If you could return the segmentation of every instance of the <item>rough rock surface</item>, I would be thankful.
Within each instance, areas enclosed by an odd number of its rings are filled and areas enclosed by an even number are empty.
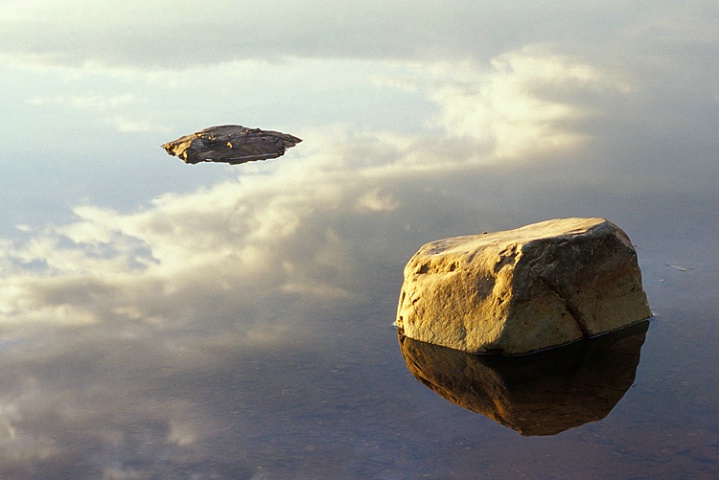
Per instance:
[[[412,257],[405,268],[405,279],[399,302],[396,324],[403,334],[413,339],[473,353],[500,352],[509,355],[524,354],[569,343],[630,325],[652,316],[643,288],[635,250],[626,234],[614,224],[602,218],[569,218],[551,220],[508,231],[440,240],[426,244]]]
[[[257,160],[263,160],[282,156],[287,148],[293,147],[302,140],[291,135],[273,131],[265,131],[255,128],[248,128],[238,125],[225,125],[207,128],[196,133],[181,137],[161,146],[171,155],[177,156],[187,163],[194,164],[201,162],[222,162],[232,164],[239,164]]]
[[[526,436],[543,435],[554,435],[568,429],[605,418],[633,384],[649,322],[644,321],[630,327],[597,338],[526,356],[476,355],[422,342],[403,336],[399,338],[400,348],[409,371],[423,384],[448,400],[466,409],[483,415]]]

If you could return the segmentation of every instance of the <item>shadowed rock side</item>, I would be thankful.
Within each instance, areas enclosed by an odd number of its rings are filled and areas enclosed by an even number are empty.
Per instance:
[[[193,164],[204,162],[220,162],[232,164],[240,164],[252,161],[276,158],[283,155],[286,149],[294,146],[303,140],[291,135],[275,131],[265,131],[255,128],[248,128],[237,125],[214,126],[193,134],[181,137],[161,146],[170,154],[178,157],[186,163]]]
[[[477,355],[413,340],[400,333],[399,344],[409,371],[422,383],[444,398],[466,409],[483,415],[526,436],[542,436],[553,435],[574,427],[605,418],[633,384],[649,322],[645,321],[620,331],[555,349],[526,356]]]
[[[551,220],[508,231],[440,240],[426,244],[409,260],[404,272],[404,282],[399,302],[396,325],[410,338],[473,353],[501,352],[508,355],[528,353],[571,343],[575,341],[622,328],[652,316],[642,285],[636,252],[627,235],[615,225],[603,218],[569,218]]]

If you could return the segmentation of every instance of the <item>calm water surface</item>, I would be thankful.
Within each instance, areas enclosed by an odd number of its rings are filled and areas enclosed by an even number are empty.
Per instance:
[[[716,4],[712,2],[632,4],[621,8],[568,2],[549,5],[464,1],[419,4],[359,2],[217,2],[216,8],[188,10],[182,2],[10,2],[0,15],[0,136],[4,150],[0,169],[0,479],[492,479],[716,478],[719,473],[719,300],[719,193]],[[441,238],[514,228],[548,218],[605,217],[625,230],[635,245],[654,318],[636,336],[577,346],[510,369],[400,341],[393,326],[405,263],[422,244]],[[282,158],[233,167],[213,164],[185,165],[159,146],[182,135],[221,123],[284,131],[304,140]],[[499,385],[500,396],[489,397],[476,385]],[[424,369],[408,369],[408,354]]]
[[[2,475],[12,478],[213,478],[476,478],[482,476],[497,478],[603,478],[608,471],[618,478],[711,478],[716,472],[717,411],[716,262],[691,253],[702,248],[679,239],[658,241],[635,226],[645,286],[655,315],[643,340],[629,353],[637,372],[611,372],[603,377],[615,407],[588,422],[553,435],[524,436],[483,416],[449,402],[416,380],[407,368],[393,326],[403,263],[417,242],[414,234],[390,232],[390,226],[378,225],[345,251],[360,277],[336,284],[356,288],[352,297],[287,292],[264,296],[230,287],[215,295],[195,295],[191,300],[202,305],[178,326],[107,321],[87,325],[38,329],[5,342],[2,349],[3,421]],[[365,245],[385,236],[397,235],[376,258]],[[225,311],[223,296],[242,299],[237,310]],[[329,224],[341,232],[336,218]],[[424,235],[437,237],[439,230]]]

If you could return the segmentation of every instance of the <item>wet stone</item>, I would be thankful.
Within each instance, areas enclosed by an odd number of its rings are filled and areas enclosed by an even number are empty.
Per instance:
[[[219,162],[233,164],[240,164],[252,161],[281,157],[287,150],[303,140],[291,135],[275,131],[247,128],[240,125],[226,125],[207,128],[195,133],[181,137],[162,146],[170,155],[177,156],[186,163],[195,164],[202,162]]]
[[[508,355],[524,354],[562,345],[632,325],[652,315],[642,285],[636,252],[627,235],[613,223],[601,218],[569,218],[544,221],[513,230],[440,240],[424,245],[408,262],[398,308],[396,324],[402,333],[412,339],[473,353],[499,352]]]

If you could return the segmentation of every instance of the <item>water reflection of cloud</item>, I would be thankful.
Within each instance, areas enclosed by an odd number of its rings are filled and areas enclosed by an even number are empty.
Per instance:
[[[0,12],[0,40],[5,110],[14,116],[0,127],[7,138],[0,221],[20,227],[12,238],[0,238],[0,316],[1,354],[0,433],[4,475],[27,479],[30,464],[36,478],[139,478],[182,470],[206,477],[249,478],[263,466],[269,477],[373,478],[359,470],[377,462],[421,475],[410,459],[435,458],[438,451],[470,463],[462,450],[448,447],[454,434],[388,387],[387,364],[377,364],[370,348],[381,344],[377,326],[392,322],[374,310],[377,301],[394,304],[404,262],[423,243],[444,236],[505,229],[555,216],[609,216],[644,245],[674,228],[692,238],[700,219],[715,217],[716,99],[714,81],[714,14],[676,15],[684,6],[581,5],[571,2],[539,7],[461,1],[447,5],[379,3],[250,2],[226,2],[228,15],[220,19],[213,8],[185,11],[178,2],[93,2],[75,1],[20,1]],[[220,122],[237,122],[294,133],[306,141],[282,159],[236,169],[191,168],[164,155],[158,145],[172,137],[153,133],[169,127],[179,134]],[[398,417],[418,441],[394,441]],[[447,443],[426,443],[431,429]],[[27,141],[42,124],[42,141]]]
[[[250,175],[186,195],[169,194],[158,197],[147,207],[128,214],[89,205],[74,208],[76,222],[49,227],[33,233],[29,241],[4,250],[2,257],[7,268],[2,281],[1,310],[5,324],[26,324],[29,320],[74,324],[98,321],[140,320],[155,323],[171,322],[179,324],[196,319],[208,302],[217,301],[213,308],[225,313],[257,299],[292,294],[315,295],[329,298],[350,296],[351,283],[341,279],[351,277],[351,260],[343,240],[332,226],[332,219],[348,214],[362,215],[397,208],[391,195],[370,187],[374,183],[362,179],[361,170],[352,173],[332,168],[336,162],[330,154],[314,159],[289,159],[289,169],[278,168],[274,175]],[[358,173],[359,180],[350,185],[347,180]],[[319,226],[323,218],[329,221],[326,227]],[[28,271],[26,265],[36,265],[35,271]],[[254,340],[263,335],[256,332],[251,335]]]
[[[89,111],[101,115],[104,123],[112,125],[120,132],[165,132],[169,130],[166,126],[160,125],[147,115],[140,117],[131,117],[126,114],[118,114],[117,112],[123,112],[129,106],[137,108],[139,104],[147,104],[147,99],[139,99],[128,93],[119,95],[113,94],[107,95],[103,94],[91,93],[86,95],[65,97],[61,96],[55,96],[47,98],[37,96],[27,99],[26,103],[32,107],[41,108],[51,107],[65,109],[72,111],[85,112]]]
[[[367,2],[329,2],[312,0],[299,3],[282,0],[266,1],[261,4],[231,0],[216,1],[204,9],[189,8],[182,2],[155,2],[151,4],[134,0],[116,4],[78,0],[13,2],[4,6],[1,16],[0,43],[3,54],[42,62],[79,65],[96,64],[184,68],[188,65],[219,63],[228,59],[257,58],[278,61],[287,56],[351,58],[454,58],[458,55],[487,59],[502,51],[514,49],[541,39],[546,42],[602,43],[601,47],[619,52],[638,37],[644,45],[648,37],[660,45],[678,38],[697,39],[713,38],[714,29],[699,27],[683,5],[649,4],[635,7],[615,3],[588,5],[564,2],[541,6],[508,4],[504,2],[475,2],[460,0],[448,2],[439,8],[432,4],[411,4],[399,1],[381,5]],[[699,3],[690,10],[701,11],[704,19],[716,13],[711,2]],[[608,38],[617,40],[613,45],[606,42]]]
[[[271,173],[264,173],[261,167],[245,169],[241,178],[222,182],[189,194],[163,194],[138,210],[125,212],[85,204],[74,209],[75,221],[30,232],[28,240],[10,243],[0,256],[6,268],[0,294],[0,309],[5,325],[45,322],[73,325],[126,320],[179,325],[207,315],[206,304],[213,303],[212,315],[222,317],[259,299],[301,294],[325,298],[351,298],[359,282],[368,280],[357,276],[356,250],[369,233],[362,228],[382,216],[392,216],[401,232],[411,216],[400,186],[413,184],[418,177],[472,161],[472,153],[460,149],[447,156],[442,141],[433,143],[426,138],[386,142],[387,133],[376,136],[368,134],[316,140],[302,156],[271,164]],[[430,158],[441,158],[442,162],[430,162]]]
[[[556,54],[546,47],[530,46],[519,50],[507,52],[490,60],[491,68],[483,69],[473,62],[446,62],[405,64],[398,68],[401,78],[389,76],[375,78],[378,85],[398,88],[415,93],[423,93],[440,108],[439,115],[429,123],[441,127],[452,138],[470,137],[490,146],[496,156],[518,158],[536,150],[572,147],[589,137],[576,129],[584,118],[599,113],[591,105],[597,103],[609,93],[628,91],[629,87],[625,80],[604,72],[577,59]]]
[[[364,395],[371,395],[367,376],[345,371],[343,375],[329,372],[335,360],[307,351],[296,343],[291,350],[265,349],[263,345],[239,347],[231,342],[203,341],[200,337],[173,346],[162,345],[162,338],[115,338],[95,332],[56,334],[53,341],[4,354],[1,376],[4,388],[0,395],[0,416],[7,425],[8,436],[0,436],[4,474],[20,478],[48,478],[59,475],[68,478],[131,478],[170,478],[179,472],[184,476],[250,479],[252,471],[277,469],[280,478],[287,478],[286,467],[295,470],[294,478],[323,478],[323,471],[310,472],[326,463],[321,460],[329,452],[337,453],[328,468],[340,469],[354,456],[369,448],[352,441],[368,427],[355,425],[348,417],[348,411],[380,420],[386,412],[377,411]],[[368,392],[355,398],[343,398],[348,374]],[[379,450],[374,457],[391,458],[396,452]],[[339,471],[337,478],[364,478],[360,475],[344,475]]]
[[[166,193],[135,211],[123,212],[88,204],[74,208],[75,221],[34,230],[25,226],[26,240],[6,243],[0,256],[5,272],[0,282],[0,312],[6,325],[46,322],[71,325],[127,321],[161,325],[181,325],[209,316],[237,319],[231,312],[250,311],[259,298],[279,305],[297,295],[349,301],[368,279],[361,276],[363,255],[382,255],[381,249],[364,253],[362,244],[379,224],[384,243],[412,229],[417,218],[436,218],[436,208],[458,209],[446,193],[432,191],[444,183],[449,192],[468,174],[486,176],[507,170],[513,183],[531,182],[531,173],[518,176],[511,163],[496,163],[503,155],[522,153],[523,165],[537,161],[539,170],[547,168],[545,154],[566,155],[567,143],[556,139],[579,137],[562,123],[580,112],[584,105],[564,100],[542,100],[542,89],[588,89],[619,89],[625,88],[583,63],[576,64],[555,55],[538,56],[517,52],[502,57],[503,68],[487,74],[467,65],[454,80],[435,64],[422,84],[418,69],[413,80],[442,106],[438,120],[446,125],[449,135],[432,130],[413,136],[389,132],[356,132],[349,129],[307,129],[308,139],[301,151],[278,161],[246,166],[240,176],[187,194]],[[270,322],[266,332],[253,332],[265,339],[279,324]],[[415,201],[423,196],[429,209],[423,210]],[[508,105],[493,98],[496,90],[499,99],[512,97]],[[279,312],[274,320],[289,328]],[[468,94],[473,102],[460,102]],[[486,125],[502,126],[494,131]]]
[[[132,478],[117,475],[162,470],[162,463],[169,459],[189,470],[193,468],[191,458],[204,457],[208,453],[201,445],[215,426],[210,418],[199,419],[195,403],[171,392],[161,381],[161,375],[168,372],[160,367],[172,361],[143,342],[124,339],[107,339],[70,335],[56,336],[54,342],[8,353],[3,357],[4,365],[13,365],[14,375],[3,375],[4,390],[0,395],[0,416],[8,432],[7,436],[0,435],[0,448],[3,453],[3,472],[22,478],[37,478],[61,475],[65,478]],[[126,418],[136,419],[137,424],[127,425]]]

